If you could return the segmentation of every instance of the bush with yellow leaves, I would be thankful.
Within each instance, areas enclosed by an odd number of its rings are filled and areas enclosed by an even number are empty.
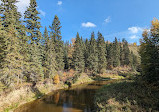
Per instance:
[[[57,75],[55,75],[53,79],[54,83],[54,84],[58,84],[60,81],[58,73]]]

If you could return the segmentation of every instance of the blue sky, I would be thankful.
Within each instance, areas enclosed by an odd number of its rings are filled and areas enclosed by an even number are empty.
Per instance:
[[[77,32],[79,32],[80,36],[83,36],[83,38],[90,38],[91,32],[93,31],[97,34],[98,30],[102,33],[105,38],[105,40],[108,40],[113,41],[115,37],[116,37],[121,40],[122,38],[126,38],[130,43],[135,42],[139,43],[143,29],[148,28],[150,28],[152,19],[155,18],[159,18],[159,0],[37,0],[38,4],[38,9],[41,13],[41,23],[43,27],[42,30],[43,31],[45,26],[47,26],[51,25],[55,14],[57,14],[61,22],[62,27],[61,31],[63,40],[71,40],[71,38],[75,37]],[[25,9],[28,5],[29,4],[29,0],[18,0],[20,1],[17,5],[20,11],[23,13]]]

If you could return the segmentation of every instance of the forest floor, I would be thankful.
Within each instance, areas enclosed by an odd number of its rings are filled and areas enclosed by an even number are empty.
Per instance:
[[[153,85],[149,85],[142,81],[138,79],[136,80],[132,80],[128,79],[130,80],[122,80],[106,85],[100,89],[98,91],[95,97],[95,103],[97,111],[98,112],[158,112],[159,110],[159,88]]]

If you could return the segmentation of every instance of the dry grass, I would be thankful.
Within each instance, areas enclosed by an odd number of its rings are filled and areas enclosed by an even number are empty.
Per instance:
[[[35,88],[36,88],[37,91],[34,91],[32,87],[31,88],[30,83],[27,87],[27,85],[25,85],[21,87],[17,87],[19,88],[11,91],[12,92],[6,93],[8,94],[2,93],[0,96],[0,112],[3,111],[7,112],[11,111],[17,107],[18,106],[28,102],[32,101],[36,99],[42,95],[47,94],[53,91],[54,90],[55,90],[59,89],[64,88],[61,83],[61,85],[55,85],[50,82],[48,82],[45,84],[41,83],[37,84]]]
[[[82,84],[88,82],[92,82],[93,81],[87,74],[83,73],[78,77],[78,78],[73,85],[75,85]]]
[[[122,67],[117,67],[112,69],[114,70],[108,70],[104,73],[103,74],[99,74],[100,77],[112,79],[124,79],[124,77],[120,74],[123,74],[130,75],[130,74],[132,70],[129,66],[126,66]],[[133,73],[132,72],[132,74],[133,74]]]
[[[14,104],[18,104],[20,101],[21,104],[27,102],[23,100],[25,99],[27,100],[31,100],[31,99],[35,94],[31,92],[30,88],[28,87],[21,87],[20,89],[16,90],[15,90],[11,92],[6,95],[2,96],[0,96],[0,111],[2,111],[6,108]]]

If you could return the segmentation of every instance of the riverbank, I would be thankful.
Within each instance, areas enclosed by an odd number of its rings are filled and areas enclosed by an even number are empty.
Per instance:
[[[47,80],[37,83],[35,87],[32,87],[32,85],[28,83],[21,85],[18,87],[6,93],[2,93],[0,97],[0,112],[5,111],[5,112],[9,112],[13,110],[23,104],[37,99],[53,91],[61,89],[66,89],[70,86],[76,86],[81,84],[88,83],[95,81],[109,80],[114,79],[118,79],[118,80],[126,78],[129,76],[130,76],[130,69],[128,68],[116,68],[103,74],[99,74],[94,76],[88,74],[91,74],[89,73],[82,73],[80,74],[73,71],[67,73],[63,73],[63,74],[60,78],[60,83],[56,84],[53,84],[51,81]],[[132,72],[131,74],[133,74]]]
[[[39,98],[53,91],[61,89],[68,89],[66,88],[70,87],[62,82],[58,83],[60,84],[54,84],[49,82],[45,83],[44,82],[40,83],[36,84],[37,85],[33,88],[30,84],[26,84],[17,89],[12,90],[12,91],[5,94],[6,93],[1,93],[0,100],[0,112],[11,112],[16,108],[23,104],[28,103],[26,102],[30,102]],[[84,74],[83,74],[79,76],[76,80],[71,86],[76,86],[81,84],[93,82],[94,80],[89,77],[88,75]]]
[[[135,112],[155,112],[159,111],[159,88],[158,88],[155,86],[149,85],[141,81],[127,80],[121,81],[120,79],[120,81],[106,85],[99,90],[98,91],[95,97],[95,103],[97,111],[98,112]]]

